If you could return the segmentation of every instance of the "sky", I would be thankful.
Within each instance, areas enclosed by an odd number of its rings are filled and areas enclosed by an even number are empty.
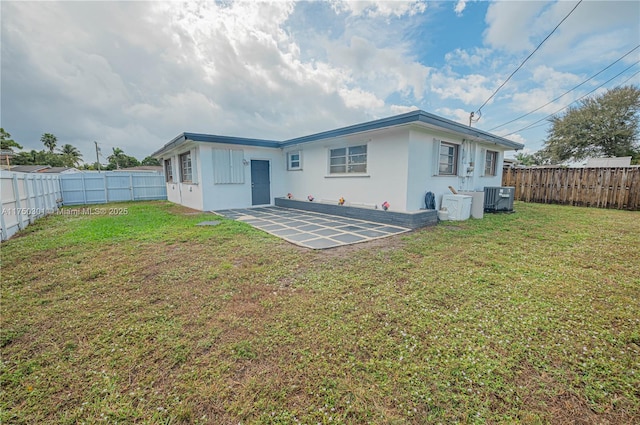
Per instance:
[[[578,1],[352,1],[256,2],[227,0],[182,2],[124,1],[13,2],[0,1],[1,40],[0,123],[25,150],[42,149],[41,134],[54,133],[60,146],[69,143],[80,149],[86,162],[95,162],[95,140],[101,148],[103,164],[115,146],[141,160],[181,133],[188,132],[278,140],[298,137],[420,109],[468,125],[470,112],[476,111],[473,126],[525,144],[525,154],[541,149],[549,126],[546,118],[585,95],[595,95],[622,84],[640,84],[640,1],[583,1],[496,94],[497,89],[575,7]]]

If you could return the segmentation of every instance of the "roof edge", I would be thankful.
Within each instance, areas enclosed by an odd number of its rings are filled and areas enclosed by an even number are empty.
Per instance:
[[[523,149],[524,145],[479,129],[467,126],[451,120],[420,110],[416,110],[407,113],[354,125],[349,126],[305,136],[286,140],[281,143],[282,148],[283,147],[325,139],[349,135],[357,133],[419,122],[450,130],[462,134],[478,138],[510,148],[517,150]]]
[[[214,135],[198,133],[183,132],[162,147],[151,155],[153,157],[158,157],[169,150],[177,147],[189,141],[208,143],[215,143],[250,146],[258,147],[277,148],[281,148],[281,143],[277,141],[262,139],[246,138],[227,136]]]
[[[184,132],[177,136],[150,156],[157,157],[169,150],[189,141],[238,145],[271,148],[283,148],[294,145],[369,131],[414,123],[426,124],[500,145],[515,150],[524,149],[524,144],[519,143],[491,133],[475,128],[420,110],[409,112],[394,116],[326,131],[282,141],[205,134]]]

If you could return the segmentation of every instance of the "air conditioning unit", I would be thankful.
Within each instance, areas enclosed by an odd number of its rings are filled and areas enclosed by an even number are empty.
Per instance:
[[[484,212],[513,212],[513,207],[515,191],[515,187],[484,187]]]

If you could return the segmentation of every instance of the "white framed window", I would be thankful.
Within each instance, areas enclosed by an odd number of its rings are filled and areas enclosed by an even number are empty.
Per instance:
[[[458,154],[459,146],[456,144],[444,142],[440,142],[439,152],[438,167],[438,175],[456,175],[458,170]]]
[[[167,159],[164,161],[164,165],[166,182],[171,183],[173,182],[173,172],[171,159]]]
[[[187,183],[192,183],[193,179],[192,168],[191,156],[191,152],[187,152],[180,155],[179,154],[180,172],[180,181]]]
[[[486,176],[497,176],[497,166],[498,152],[492,151],[487,150],[485,155],[484,174]]]
[[[287,154],[287,169],[290,170],[301,170],[302,168],[302,160],[301,151],[292,151]]]
[[[341,147],[343,148],[330,149],[329,168],[329,174],[363,174],[367,172],[367,145],[357,145],[359,146]]]

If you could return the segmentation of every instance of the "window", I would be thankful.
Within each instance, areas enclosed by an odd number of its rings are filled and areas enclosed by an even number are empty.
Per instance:
[[[213,156],[214,178],[214,184],[243,184],[245,171],[244,166],[244,154],[243,150],[235,149],[213,149]]]
[[[457,175],[458,150],[458,145],[449,143],[441,142],[440,145],[439,155],[438,170],[438,175]]]
[[[192,173],[191,153],[187,152],[179,156],[180,162],[180,174],[181,182],[189,183],[193,182]]]
[[[486,151],[485,161],[484,176],[497,176],[496,169],[498,155],[498,152],[492,151]]]
[[[172,168],[171,159],[166,159],[164,162],[165,174],[166,182],[170,182],[169,183],[173,182],[173,172]]]
[[[289,152],[287,155],[287,164],[288,170],[301,170],[301,152],[299,151],[292,151],[294,152]]]
[[[367,145],[359,145],[361,146],[356,146],[334,149],[330,149],[330,166],[329,168],[330,174],[357,173],[366,173],[367,169]]]

